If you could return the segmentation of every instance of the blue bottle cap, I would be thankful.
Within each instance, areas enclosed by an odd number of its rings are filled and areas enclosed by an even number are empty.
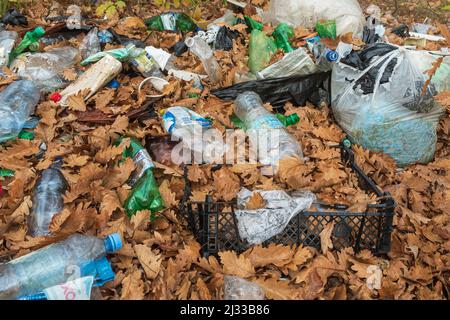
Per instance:
[[[120,84],[116,79],[114,79],[110,81],[106,86],[106,87],[115,89],[119,88]]]
[[[119,233],[115,233],[108,235],[104,240],[105,249],[107,253],[113,253],[119,250],[123,247],[123,244]]]
[[[336,50],[331,50],[327,52],[326,57],[328,61],[333,62],[337,61],[339,57],[339,55]]]
[[[100,259],[95,261],[96,271],[94,282],[95,280],[94,285],[97,286],[102,286],[106,283],[115,279],[115,274],[112,268],[110,263],[106,257],[104,257]]]

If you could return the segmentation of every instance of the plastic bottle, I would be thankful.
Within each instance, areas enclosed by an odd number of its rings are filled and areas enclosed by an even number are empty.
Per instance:
[[[256,92],[247,91],[237,96],[234,106],[236,116],[243,121],[248,132],[261,136],[264,134],[271,134],[265,146],[266,150],[259,150],[259,159],[260,163],[277,168],[278,161],[288,156],[303,158],[301,147],[297,140],[292,137],[286,130],[284,124],[274,115],[264,108],[262,100]],[[271,129],[277,130],[275,133]]]
[[[35,187],[33,197],[33,205],[29,223],[29,234],[35,237],[40,236],[50,235],[49,226],[54,215],[60,212],[63,208],[64,204],[63,199],[63,195],[67,187],[67,182],[60,170],[61,162],[57,161],[50,167],[43,171]]]
[[[151,18],[144,21],[147,26],[148,30],[163,31],[176,31],[187,32],[194,31],[198,29],[198,27],[194,21],[187,15],[183,13],[176,13],[168,12]]]
[[[17,32],[13,31],[8,31],[4,30],[0,32],[0,70],[7,64],[9,60],[9,56],[11,52],[18,37],[18,36]]]
[[[12,299],[23,296],[31,295],[40,292],[45,289],[65,282],[71,279],[85,275],[93,270],[92,262],[118,250],[123,246],[119,233],[113,233],[102,240],[95,237],[78,234],[72,235],[63,241],[52,244],[11,261],[5,264],[0,265],[0,299]]]
[[[224,275],[224,300],[264,300],[265,296],[264,290],[257,284],[246,280],[236,276]]]
[[[154,177],[152,169],[154,165],[150,156],[145,148],[134,138],[130,138],[131,142],[129,147],[124,151],[123,158],[129,157],[133,159],[137,169],[133,174],[129,182],[132,187],[132,190],[129,194],[124,204],[124,209],[130,217],[134,215],[139,211],[144,210],[150,210],[152,221],[155,213],[163,209],[164,207],[163,201],[156,181]],[[121,137],[115,144],[119,144],[125,137]]]
[[[89,31],[88,33],[84,38],[81,43],[79,48],[82,58],[85,59],[88,57],[101,51],[100,40],[98,34],[98,28],[96,27]]]
[[[66,88],[60,93],[61,97],[59,104],[65,106],[67,105],[67,99],[69,95],[76,94],[85,89],[89,89],[89,91],[84,98],[88,99],[107,84],[121,72],[122,68],[122,63],[116,59],[109,55],[107,55],[93,65],[74,82]]]
[[[334,63],[339,60],[339,54],[334,50],[328,48],[321,42],[319,37],[315,37],[307,39],[307,44],[309,49],[315,57],[319,70],[323,71],[327,71],[331,70]]]
[[[33,113],[40,98],[40,94],[39,89],[35,86],[33,82],[26,80],[19,80],[12,83],[0,93],[0,143],[17,137],[26,122]]]
[[[205,70],[209,77],[212,83],[217,83],[222,80],[222,76],[221,69],[215,57],[214,57],[212,49],[209,46],[203,39],[199,38],[193,38],[189,37],[184,41],[189,48],[191,52],[195,55],[201,60]]]
[[[83,267],[83,274],[80,274],[80,278],[75,279],[43,290],[41,292],[30,295],[19,297],[18,300],[80,300],[89,295],[92,287],[102,286],[108,282],[114,280],[115,274],[110,263],[106,257],[104,257],[87,264]],[[67,288],[70,288],[71,294],[67,296]],[[89,292],[80,292],[85,290]]]
[[[11,68],[13,70],[23,79],[33,81],[42,92],[50,92],[63,87],[67,85],[68,83],[61,75],[63,71],[76,63],[78,54],[78,49],[71,47],[62,47],[49,50],[46,52],[41,52],[33,54],[26,53],[21,55],[12,63]]]
[[[275,115],[282,124],[286,127],[293,125],[299,122],[300,118],[297,114],[294,114],[287,116],[281,114],[277,114]],[[234,114],[230,117],[230,119],[234,125],[239,128],[243,130],[246,130],[245,123]]]
[[[141,48],[137,48],[134,44],[129,44],[126,48],[129,52],[129,60],[133,67],[138,71],[145,77],[163,77],[161,72],[157,63],[147,51]]]
[[[45,30],[41,27],[37,27],[32,31],[27,32],[24,37],[23,39],[18,46],[14,49],[12,51],[9,57],[9,61],[8,65],[11,65],[12,61],[32,44],[38,42],[41,37],[45,34]]]

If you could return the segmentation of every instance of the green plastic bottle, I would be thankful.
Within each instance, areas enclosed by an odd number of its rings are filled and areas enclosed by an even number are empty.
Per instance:
[[[45,30],[41,27],[37,27],[32,31],[27,32],[24,37],[23,39],[18,46],[14,49],[12,51],[9,57],[9,61],[8,65],[10,65],[15,58],[20,54],[26,50],[29,46],[37,46],[32,43],[37,43],[41,37],[45,34]]]
[[[164,13],[160,15],[147,19],[144,21],[147,26],[148,30],[163,31],[175,31],[188,32],[196,30],[198,27],[192,18],[187,15],[183,13],[174,13],[168,12],[170,13]]]
[[[0,168],[0,177],[13,177],[15,173],[15,171],[8,169],[6,169]]]
[[[132,158],[137,168],[130,179],[132,188],[124,204],[124,208],[128,216],[130,217],[134,215],[139,211],[144,210],[151,210],[151,222],[155,219],[154,213],[161,211],[164,207],[163,200],[159,191],[159,188],[152,171],[154,165],[150,156],[145,148],[134,138],[130,138],[131,140],[130,146],[124,150],[123,155],[124,158]],[[118,146],[125,137],[122,137],[114,143]]]
[[[29,140],[33,140],[35,137],[34,133],[30,131],[23,130],[19,133],[18,138],[20,139]]]
[[[294,51],[289,41],[289,39],[293,38],[295,36],[294,29],[288,25],[284,23],[280,23],[274,31],[272,35],[274,37],[276,46],[281,49],[286,53],[288,53]]]

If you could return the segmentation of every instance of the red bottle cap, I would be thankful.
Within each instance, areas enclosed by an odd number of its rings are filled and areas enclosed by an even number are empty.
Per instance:
[[[51,100],[56,103],[60,101],[62,97],[60,93],[58,92],[53,93],[50,97],[50,101]]]

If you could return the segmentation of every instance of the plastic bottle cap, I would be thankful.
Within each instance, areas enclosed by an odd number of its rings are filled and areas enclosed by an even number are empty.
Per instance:
[[[104,240],[105,248],[107,253],[113,253],[119,250],[123,247],[123,245],[121,237],[119,233],[115,233],[108,235]]]
[[[120,84],[116,79],[114,79],[110,81],[106,86],[109,88],[115,88],[113,89],[119,88]]]
[[[338,60],[339,56],[337,52],[333,50],[329,50],[331,51],[327,52],[326,57],[328,61],[333,62]]]
[[[35,28],[33,31],[36,36],[41,37],[45,34],[45,29],[39,26],[40,27]]]
[[[62,97],[60,93],[58,92],[53,93],[50,97],[50,101],[51,100],[56,103],[60,101]]]
[[[194,40],[195,42],[194,38],[190,37],[186,39],[185,38],[185,43],[187,47],[192,47],[194,44]]]
[[[110,263],[106,257],[104,257],[100,259],[95,261],[96,274],[95,277],[95,285],[98,286],[102,286],[106,283],[115,279],[115,274],[112,268]]]

